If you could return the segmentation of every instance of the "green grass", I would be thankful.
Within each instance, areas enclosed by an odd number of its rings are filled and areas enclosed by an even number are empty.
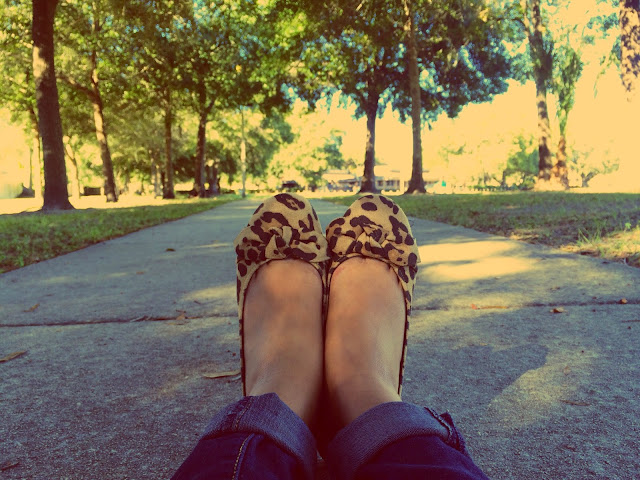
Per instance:
[[[56,213],[27,213],[12,215],[0,215],[0,273],[19,268],[83,248],[93,244],[124,235],[144,228],[180,218],[213,208],[238,198],[230,195],[211,199],[176,200],[164,205],[113,208],[69,211]]]
[[[548,245],[583,254],[602,257],[640,267],[640,194],[598,194],[562,192],[512,192],[504,193],[457,195],[421,195],[393,197],[409,216],[449,223],[529,242]],[[355,197],[335,197],[331,200],[348,206]]]

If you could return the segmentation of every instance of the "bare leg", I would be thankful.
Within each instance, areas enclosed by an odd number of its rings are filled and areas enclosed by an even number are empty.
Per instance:
[[[331,281],[325,347],[326,384],[331,405],[340,422],[340,427],[345,426],[370,408],[386,402],[401,401],[398,392],[399,372],[403,346],[405,319],[405,308],[402,290],[394,272],[387,264],[378,260],[360,257],[355,257],[345,261],[336,269]]]
[[[300,260],[277,260],[268,263],[260,268],[251,280],[245,301],[244,316],[244,351],[246,374],[245,378],[247,395],[255,396],[273,392],[311,427],[316,414],[319,393],[321,389],[323,368],[322,295],[322,284],[320,276],[313,266]]]

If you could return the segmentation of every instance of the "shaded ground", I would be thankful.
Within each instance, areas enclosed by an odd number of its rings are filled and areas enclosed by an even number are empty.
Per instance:
[[[239,369],[236,317],[233,239],[257,204],[249,201],[228,204],[214,210],[146,230],[0,276],[0,357],[22,350],[28,353],[0,364],[0,479],[168,478],[192,448],[212,413],[242,394],[238,375],[209,380],[205,375]],[[405,400],[450,411],[465,434],[475,459],[493,479],[630,479],[640,471],[640,387],[637,380],[640,372],[640,270],[424,220],[412,220],[423,262],[416,291],[404,392]],[[324,226],[345,209],[314,200]]]

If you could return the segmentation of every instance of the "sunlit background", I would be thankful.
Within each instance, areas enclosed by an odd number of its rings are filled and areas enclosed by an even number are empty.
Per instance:
[[[533,166],[537,161],[537,122],[534,85],[532,81],[521,83],[511,80],[507,92],[486,103],[467,105],[454,120],[443,115],[423,127],[423,177],[430,193],[464,193],[510,185],[522,187],[535,181],[535,172],[513,172],[503,177],[507,164],[517,157]],[[570,187],[600,191],[639,191],[640,162],[637,151],[638,107],[627,100],[621,86],[619,67],[601,61],[610,52],[615,38],[607,38],[580,47],[585,68],[576,88],[576,103],[568,118],[568,162]],[[334,193],[326,184],[338,178],[361,177],[366,135],[366,118],[355,119],[355,106],[336,93],[331,99],[322,99],[312,113],[303,101],[296,101],[286,119],[293,136],[293,143],[280,145],[259,177],[249,175],[247,186],[248,191],[275,191],[287,181],[313,194]],[[376,174],[380,189],[402,194],[411,175],[412,157],[411,119],[404,122],[388,106],[376,126]],[[34,186],[34,177],[30,178],[30,146],[32,141],[26,133],[26,122],[11,118],[9,110],[3,107],[0,111],[0,199],[14,198],[22,192],[23,186]],[[79,142],[74,136],[65,138],[78,160],[78,174],[68,165],[70,192],[76,203],[85,187],[100,188],[103,183],[99,173],[101,162],[98,146],[90,142]],[[584,27],[591,17],[612,7],[593,2],[571,2],[566,10],[559,10],[553,22]],[[313,153],[326,148],[336,148],[341,156],[341,169],[326,168],[322,181],[312,185],[302,171],[312,169],[319,164]],[[194,149],[197,120],[191,112],[178,112],[175,128],[184,150]],[[127,177],[126,186],[120,173],[117,181],[125,200],[144,194],[151,199],[157,191],[140,179]],[[236,113],[225,113],[208,126],[208,140],[229,143],[229,137],[219,133],[220,125],[237,125],[240,119]],[[239,191],[243,185],[237,168],[234,174],[220,174],[220,185],[223,190]],[[548,95],[552,126],[551,147],[555,151],[559,134],[553,94]],[[261,129],[261,116],[248,111],[246,122],[257,129]],[[176,191],[189,191],[194,181],[180,178],[176,182]],[[118,155],[118,131],[113,131],[111,141],[117,173]],[[107,119],[119,113],[106,108]]]

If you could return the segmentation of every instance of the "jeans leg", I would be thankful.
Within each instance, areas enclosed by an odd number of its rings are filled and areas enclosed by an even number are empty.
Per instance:
[[[402,402],[390,402],[375,407],[366,412],[340,431],[328,446],[327,460],[334,478],[341,480],[423,479],[487,480],[487,478],[473,462],[467,451],[462,437],[448,414],[439,415],[430,409]]]
[[[277,395],[272,393],[254,397],[246,397],[220,411],[212,420],[195,448],[173,476],[171,480],[222,479],[313,479],[316,460],[316,449],[314,437],[304,422],[279,399]]]

